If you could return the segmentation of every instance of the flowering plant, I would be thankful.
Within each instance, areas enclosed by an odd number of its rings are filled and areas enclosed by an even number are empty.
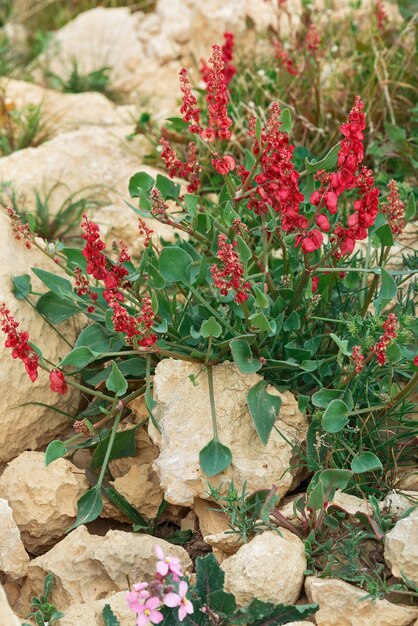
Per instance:
[[[81,312],[91,322],[80,334],[73,349],[58,363],[52,365],[19,329],[6,304],[0,310],[2,327],[13,357],[22,360],[32,381],[36,379],[40,367],[48,372],[52,391],[64,395],[72,385],[94,400],[78,417],[74,425],[77,434],[67,442],[53,441],[46,452],[47,463],[80,447],[93,449],[92,469],[101,468],[95,485],[80,500],[76,525],[97,518],[103,506],[101,490],[109,460],[135,450],[135,428],[119,431],[119,424],[129,416],[129,403],[143,394],[151,420],[160,428],[153,413],[152,380],[156,364],[166,356],[201,364],[201,374],[208,377],[214,437],[200,451],[200,466],[208,477],[224,471],[232,461],[231,450],[221,442],[217,427],[213,368],[222,361],[233,360],[242,374],[259,372],[263,378],[248,393],[248,408],[261,441],[266,444],[280,412],[280,399],[268,393],[268,384],[297,393],[299,407],[311,416],[306,447],[298,450],[310,472],[341,467],[350,474],[349,488],[379,492],[390,488],[393,465],[407,465],[414,455],[408,442],[416,436],[416,422],[404,419],[413,406],[408,399],[418,383],[417,328],[413,298],[415,269],[395,269],[388,265],[392,246],[415,211],[414,195],[404,198],[393,181],[382,203],[372,170],[366,166],[363,142],[366,119],[362,98],[356,96],[346,122],[341,125],[341,140],[319,160],[306,160],[303,172],[295,168],[291,113],[274,102],[264,118],[249,116],[245,141],[237,141],[228,107],[234,76],[226,50],[214,44],[212,56],[204,67],[206,109],[199,107],[185,68],[180,71],[181,118],[172,118],[170,123],[188,137],[176,147],[164,135],[161,156],[170,177],[137,172],[130,180],[131,207],[139,216],[139,234],[143,239],[143,251],[139,259],[133,259],[124,243],[115,244],[113,256],[107,251],[98,226],[85,214],[82,223],[83,250],[58,244],[41,245],[30,228],[10,212],[16,237],[48,254],[71,279],[34,268],[34,272],[50,291],[38,298],[36,309],[55,325]],[[158,241],[152,231],[153,220],[169,226],[177,233],[175,242]],[[17,298],[30,298],[32,291],[29,275],[14,278],[14,291]],[[185,179],[185,187],[172,179],[177,175]],[[387,429],[389,419],[397,428]]]
[[[156,545],[155,550],[158,559],[154,576],[150,582],[140,582],[133,585],[126,597],[129,607],[137,615],[136,626],[148,626],[161,623],[174,626],[180,623],[190,626],[210,624],[214,626],[224,624],[239,624],[244,623],[261,625],[268,624],[275,625],[284,624],[294,620],[302,620],[315,612],[317,608],[316,604],[294,606],[276,605],[255,599],[243,608],[238,608],[235,597],[232,593],[224,591],[224,573],[218,564],[213,554],[196,558],[196,582],[191,585],[188,577],[183,574],[179,559],[165,556],[160,546]]]

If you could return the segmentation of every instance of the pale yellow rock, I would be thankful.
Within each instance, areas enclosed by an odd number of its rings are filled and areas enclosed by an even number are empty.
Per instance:
[[[403,490],[400,492],[394,490],[389,494],[388,494],[382,504],[386,510],[390,513],[395,514],[399,516],[406,512],[410,508],[418,505],[418,491],[411,491]]]
[[[13,612],[9,605],[4,591],[2,586],[0,584],[0,622],[1,626],[20,626],[20,622],[21,623]]]
[[[0,499],[0,571],[11,581],[20,579],[26,575],[29,562],[29,557],[24,547],[20,537],[20,532],[14,520],[12,511],[6,499]]]
[[[386,535],[384,540],[385,548],[384,556],[394,576],[401,578],[403,574],[416,585],[418,585],[418,508],[415,508],[408,516],[398,521],[392,529]]]
[[[272,531],[262,533],[240,548],[237,553],[224,561],[221,566],[225,573],[225,589],[235,595],[238,605],[243,606],[255,597],[263,601],[286,604],[294,604],[298,598],[303,584],[304,574],[307,564],[303,542],[294,534],[286,530],[281,530],[281,535]]]
[[[221,551],[229,556],[235,554],[238,550],[244,543],[242,537],[238,533],[226,532],[220,532],[220,533],[209,535],[204,536],[204,541],[213,548]]]
[[[11,350],[4,347],[4,334],[0,339],[0,463],[8,461],[27,449],[35,449],[51,441],[68,421],[67,417],[50,408],[55,406],[69,413],[77,410],[79,392],[71,388],[66,396],[60,396],[50,390],[48,374],[40,370],[36,383],[32,383],[21,361],[12,359]],[[58,363],[68,350],[68,346],[64,341],[33,309],[26,300],[16,300],[12,292],[12,277],[24,274],[31,274],[30,268],[35,267],[55,273],[59,271],[56,265],[34,247],[28,250],[22,241],[16,241],[8,216],[0,209],[0,303],[4,301],[20,325],[19,330],[29,332],[30,340],[40,348],[47,359],[53,363]],[[58,325],[58,328],[71,344],[75,342],[76,329],[72,320]],[[47,290],[38,278],[32,274],[31,277],[33,290],[41,293]],[[0,170],[2,162],[8,159],[0,159]]]
[[[205,536],[222,532],[228,529],[228,516],[219,509],[215,503],[201,498],[196,498],[193,504],[193,509],[197,516],[200,531],[203,537]]]
[[[173,545],[149,535],[115,530],[109,530],[105,536],[90,535],[86,527],[82,526],[72,532],[45,554],[34,559],[29,566],[27,578],[23,586],[18,608],[27,606],[29,598],[41,592],[45,575],[50,571],[54,574],[54,584],[51,601],[64,612],[70,605],[104,598],[113,593],[127,589],[127,575],[131,582],[151,579],[155,571],[156,558],[154,548],[156,544],[160,545],[165,553],[179,558],[185,571],[191,569],[191,562],[187,553],[182,547]]]
[[[213,437],[207,377],[201,366],[171,359],[160,361],[156,369],[154,380],[154,396],[157,403],[154,412],[162,431],[161,435],[151,423],[149,429],[151,437],[160,448],[160,455],[154,464],[168,502],[191,507],[196,497],[207,498],[208,479],[201,470],[199,463],[199,452]],[[232,464],[227,470],[211,479],[211,484],[218,485],[232,479],[239,492],[245,481],[248,492],[276,484],[282,496],[300,480],[300,461],[290,445],[273,429],[268,442],[265,447],[258,436],[247,407],[247,393],[262,378],[256,374],[242,375],[234,364],[226,362],[213,368],[215,399],[219,436],[222,443],[230,448],[232,453]],[[277,428],[297,444],[304,440],[307,426],[307,418],[299,411],[295,397],[289,392],[281,394],[271,387],[271,392],[280,396],[282,404],[276,423]],[[197,385],[193,385],[190,375],[197,377]]]
[[[41,124],[49,136],[87,126],[102,126],[106,127],[134,125],[135,114],[131,107],[117,106],[103,95],[97,92],[86,92],[77,94],[63,93],[42,87],[33,83],[2,77],[0,81],[0,88],[6,99],[18,110],[31,105],[40,107]]]
[[[62,458],[58,459],[46,467],[44,453],[27,451],[21,454],[9,464],[0,478],[0,496],[8,500],[9,504],[13,511],[14,520],[20,531],[23,543],[28,551],[35,554],[56,542],[62,537],[75,520],[77,513],[77,500],[89,487],[87,480],[71,462]]]
[[[358,512],[367,514],[371,514],[373,510],[371,506],[367,501],[360,498],[351,494],[347,494],[341,490],[337,490],[331,504],[338,506],[342,508],[350,514],[354,516]]]
[[[109,604],[114,614],[119,621],[120,626],[133,626],[133,613],[128,607],[126,600],[126,595],[127,591],[122,591],[99,600],[90,601],[80,604],[75,604],[66,609],[64,617],[60,619],[59,626],[104,626],[102,614],[104,606]]]
[[[335,579],[322,579],[314,577],[307,577],[305,584],[305,589],[310,602],[318,603],[320,607],[315,616],[317,626],[410,626],[411,622],[418,616],[418,609],[401,605],[396,605],[385,600],[362,600],[366,594],[366,592],[346,582]]]

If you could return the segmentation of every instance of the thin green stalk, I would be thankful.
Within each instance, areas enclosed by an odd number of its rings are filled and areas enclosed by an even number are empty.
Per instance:
[[[219,315],[219,313],[209,305],[206,301],[192,285],[189,285],[189,287],[194,296],[210,311],[227,330],[233,334],[235,332],[233,329],[223,317]]]
[[[114,423],[112,429],[109,441],[103,463],[97,483],[97,487],[99,490],[102,484],[109,460],[111,452],[114,442],[117,430],[123,411],[119,410],[116,415]]]
[[[214,394],[213,371],[211,366],[208,366],[207,370],[210,402],[211,412],[213,431],[213,439],[218,442],[219,440],[217,425],[216,411]]]

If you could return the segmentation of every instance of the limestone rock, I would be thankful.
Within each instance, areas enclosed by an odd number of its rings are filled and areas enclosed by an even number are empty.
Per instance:
[[[213,548],[221,551],[228,556],[234,555],[243,544],[243,540],[239,534],[230,532],[221,532],[219,533],[204,536],[204,541]]]
[[[396,605],[385,600],[362,600],[367,592],[341,580],[311,577],[307,577],[305,584],[305,588],[309,601],[318,603],[320,608],[315,615],[316,625],[321,626],[409,626],[414,618],[418,617],[418,609],[401,605]]]
[[[344,492],[340,490],[337,490],[331,504],[338,506],[342,508],[350,514],[354,516],[358,512],[368,514],[372,514],[372,509],[368,502],[358,497]]]
[[[51,596],[51,602],[64,611],[72,604],[87,602],[104,598],[113,593],[127,589],[127,575],[130,581],[151,580],[155,571],[156,558],[154,548],[156,544],[160,545],[166,554],[180,558],[185,572],[191,568],[191,561],[186,551],[182,548],[146,534],[138,534],[116,530],[109,530],[105,536],[90,535],[85,526],[81,526],[73,531],[47,553],[32,560],[29,566],[27,578],[22,589],[20,603],[23,608],[30,597],[41,592],[45,575],[50,571],[54,574],[54,585]]]
[[[243,545],[236,554],[224,561],[221,566],[225,573],[225,589],[235,595],[238,605],[243,606],[254,598],[258,598],[263,601],[287,604],[294,604],[298,598],[303,584],[305,570],[307,565],[303,542],[294,534],[286,530],[281,530],[281,536],[271,530],[258,535],[248,543]]]
[[[149,429],[150,435],[160,448],[160,455],[154,464],[168,502],[191,506],[195,497],[207,498],[207,478],[200,469],[199,452],[213,437],[207,378],[201,371],[200,366],[170,359],[160,361],[156,369],[154,380],[155,415],[162,430],[161,435],[151,423]],[[248,491],[270,487],[274,482],[278,487],[283,496],[300,477],[300,470],[295,466],[300,463],[292,449],[274,429],[266,447],[262,444],[257,434],[247,408],[247,392],[262,378],[256,374],[245,375],[240,373],[234,364],[226,362],[213,368],[215,399],[219,436],[223,444],[232,450],[232,464],[227,470],[212,479],[212,483],[218,485],[232,479],[239,491],[246,480]],[[305,437],[307,423],[306,417],[299,411],[296,400],[290,392],[281,393],[271,390],[282,398],[282,406],[276,423],[286,436],[300,443]],[[189,375],[197,376],[198,385],[194,386]]]
[[[6,575],[8,580],[18,580],[26,575],[29,562],[29,557],[22,543],[19,530],[13,518],[12,510],[6,500],[0,498],[0,572]]]
[[[9,606],[5,592],[0,584],[0,624],[3,626],[20,626],[20,622]]]
[[[6,498],[13,511],[13,516],[20,531],[22,540],[27,550],[32,553],[36,553],[60,539],[75,520],[77,513],[77,500],[89,487],[87,480],[82,476],[71,462],[62,458],[58,459],[46,468],[43,453],[27,451],[23,453],[9,463],[0,479],[0,496]]]
[[[382,504],[387,511],[398,516],[402,515],[409,509],[414,506],[418,505],[418,491],[406,491],[398,492],[394,490],[388,494]]]
[[[69,420],[49,406],[65,409],[66,413],[76,410],[80,393],[72,388],[66,396],[62,397],[50,390],[48,375],[41,370],[36,382],[32,383],[21,361],[12,359],[11,351],[4,346],[4,334],[0,339],[0,463],[8,461],[27,449],[37,448],[49,442]],[[63,340],[39,315],[35,314],[29,303],[24,300],[16,300],[12,292],[12,277],[29,273],[31,266],[57,273],[58,267],[38,250],[33,247],[27,251],[23,242],[16,241],[8,216],[0,210],[0,302],[4,301],[12,313],[20,324],[19,330],[28,331],[32,342],[38,345],[47,359],[57,364],[69,348]],[[76,331],[71,320],[58,325],[58,329],[72,344],[75,340]],[[33,291],[43,292],[47,290],[35,276],[31,275]],[[0,168],[6,159],[0,159]],[[26,406],[22,406],[28,402],[33,404]],[[19,175],[23,176],[24,168]]]
[[[401,578],[403,574],[415,584],[418,585],[418,508],[416,508],[406,517],[398,521],[395,525],[392,530],[387,533],[384,541],[385,545],[385,559],[389,565],[394,576]]]
[[[228,529],[228,519],[225,513],[220,510],[215,503],[201,498],[196,498],[194,502],[193,507],[198,519],[200,531],[203,537],[223,532]]]
[[[133,614],[129,609],[125,598],[127,591],[122,591],[100,600],[95,600],[73,605],[66,610],[64,617],[60,619],[59,626],[77,626],[83,624],[87,626],[103,626],[103,621],[102,612],[105,605],[109,604],[113,612],[119,621],[120,626],[132,626],[133,622]]]
[[[3,77],[0,81],[0,87],[5,94],[5,98],[13,104],[18,110],[31,105],[40,107],[41,123],[47,135],[56,134],[87,126],[102,126],[109,127],[118,126],[133,127],[135,115],[131,107],[117,106],[103,95],[97,92],[73,93],[62,93],[42,87],[33,83]]]

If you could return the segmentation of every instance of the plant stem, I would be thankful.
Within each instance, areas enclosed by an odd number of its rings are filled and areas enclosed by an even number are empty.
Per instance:
[[[210,402],[212,420],[213,432],[213,437],[215,441],[219,441],[217,426],[216,410],[215,403],[214,390],[213,377],[213,373],[212,366],[208,366],[207,370],[208,378],[208,382]]]
[[[209,305],[206,301],[200,294],[191,284],[189,287],[194,296],[210,311],[227,330],[233,334],[234,334],[234,330],[222,316],[220,316],[218,312]]]
[[[98,480],[97,484],[98,490],[101,487],[107,467],[115,438],[117,430],[120,420],[122,414],[122,410],[119,410],[116,415],[114,423],[112,429],[109,441],[103,463]]]

